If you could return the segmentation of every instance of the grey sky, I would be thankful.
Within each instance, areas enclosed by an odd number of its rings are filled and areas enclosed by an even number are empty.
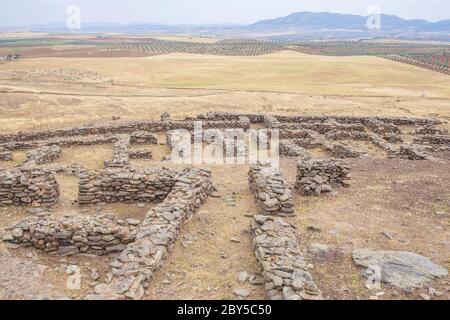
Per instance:
[[[0,0],[0,26],[21,25],[66,21],[66,8],[70,5],[75,4],[81,8],[82,21],[89,22],[150,22],[174,24],[193,23],[250,23],[263,19],[274,18],[300,11],[351,13],[355,14],[366,15],[366,9],[371,5],[378,5],[385,14],[394,14],[407,19],[420,18],[432,21],[450,19],[450,0],[444,0],[32,0]]]

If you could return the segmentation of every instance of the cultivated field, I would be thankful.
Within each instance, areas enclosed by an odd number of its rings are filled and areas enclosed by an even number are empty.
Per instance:
[[[222,54],[236,50],[234,43],[212,38],[171,36],[157,37],[158,43],[174,42],[180,48],[202,48],[200,54],[172,53],[140,56],[133,48],[144,48],[151,39],[116,36],[99,39],[84,37],[75,40],[58,37],[69,42],[60,47],[52,45],[0,48],[0,54],[17,50],[34,53],[22,60],[0,63],[0,136],[25,131],[51,130],[90,125],[115,126],[129,122],[159,120],[162,113],[168,112],[174,122],[209,112],[231,112],[282,116],[317,115],[435,118],[441,122],[432,127],[439,132],[450,129],[450,76],[415,66],[368,55],[334,56],[308,54],[277,47],[262,47],[252,41],[240,45],[257,47],[258,55],[240,56]],[[293,203],[296,216],[285,218],[298,229],[298,248],[304,252],[308,270],[325,298],[400,299],[450,299],[450,279],[446,276],[415,290],[403,290],[385,285],[379,290],[369,290],[358,266],[352,260],[352,250],[362,248],[409,251],[419,254],[448,269],[450,265],[450,177],[449,150],[432,151],[433,160],[407,160],[403,158],[388,158],[388,152],[369,141],[342,141],[346,146],[366,151],[367,156],[345,159],[352,167],[352,186],[321,196],[301,196],[293,189]],[[249,165],[208,165],[216,190],[185,225],[165,263],[157,270],[141,299],[230,299],[234,298],[265,299],[267,295],[254,252],[249,227],[252,217],[258,210],[247,180]],[[5,272],[0,277],[0,298],[13,299],[28,297],[66,297],[81,299],[105,292],[99,284],[108,283],[114,255],[93,258],[88,255],[50,256],[38,250],[22,247],[14,250],[5,243],[0,243],[0,260]],[[94,216],[112,212],[121,219],[136,219],[142,222],[147,212],[159,204],[139,203],[104,203],[82,206],[75,201],[78,191],[78,177],[59,172],[56,176],[61,192],[60,200],[49,211],[58,218],[67,213],[79,216]],[[95,145],[62,147],[62,154],[51,165],[69,166],[77,162],[89,170],[100,170],[111,157],[115,141]],[[130,150],[146,149],[152,151],[152,159],[130,159],[130,163],[140,170],[167,167],[179,170],[182,166],[160,161],[171,152],[166,140],[166,130],[156,131],[157,143],[144,143],[142,148],[131,145]],[[0,229],[31,215],[28,207],[0,207]],[[281,170],[290,186],[295,185],[297,157],[281,158]],[[81,290],[69,290],[66,285],[69,265],[77,265],[81,271]],[[0,161],[0,170],[20,166],[27,158],[26,149],[18,147],[12,153],[13,161]],[[411,145],[418,126],[400,124],[399,128],[402,141]],[[309,151],[316,157],[332,158],[323,146]],[[244,271],[259,281],[242,280]],[[90,41],[105,41],[106,46],[92,45]],[[211,54],[204,47],[221,49]],[[363,132],[372,133],[373,128],[365,126]],[[252,129],[260,126],[260,122],[251,124]],[[392,146],[399,149],[400,143],[392,142]],[[23,263],[29,264],[28,268],[18,268]],[[110,44],[112,38],[116,44],[113,50]],[[99,276],[91,275],[94,267]]]

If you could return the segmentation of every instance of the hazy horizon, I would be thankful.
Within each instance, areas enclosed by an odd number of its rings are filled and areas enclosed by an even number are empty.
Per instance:
[[[344,1],[328,0],[317,1],[309,0],[236,0],[219,1],[195,0],[186,1],[182,0],[99,0],[95,1],[81,0],[37,0],[32,2],[21,0],[10,2],[0,0],[0,26],[22,26],[63,22],[69,17],[66,11],[70,5],[78,5],[81,9],[81,15],[83,23],[104,22],[127,23],[138,22],[145,23],[180,24],[219,24],[223,23],[238,24],[249,24],[260,20],[276,18],[300,11],[341,13],[348,14],[367,15],[367,8],[372,5],[377,5],[383,14],[396,15],[405,19],[424,19],[432,22],[449,19],[450,2],[443,0],[400,0],[393,2],[389,0],[348,0]]]

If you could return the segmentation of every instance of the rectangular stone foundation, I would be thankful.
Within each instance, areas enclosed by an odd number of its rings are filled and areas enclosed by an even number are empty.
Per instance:
[[[295,189],[302,195],[310,195],[312,194],[319,195],[324,192],[330,192],[333,187],[343,186],[346,187],[350,186],[350,181],[351,167],[341,160],[333,159],[311,159],[307,160],[301,160],[297,162],[297,176],[295,185]]]

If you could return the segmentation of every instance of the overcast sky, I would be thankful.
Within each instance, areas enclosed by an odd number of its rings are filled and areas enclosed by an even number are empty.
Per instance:
[[[383,13],[394,14],[407,19],[420,18],[432,21],[450,19],[450,0],[25,0],[0,0],[0,26],[24,25],[66,21],[66,10],[69,5],[75,4],[81,8],[82,22],[150,22],[174,24],[193,23],[199,24],[206,23],[251,23],[263,19],[273,18],[287,15],[293,12],[303,11],[348,13],[366,15],[366,9],[371,5],[378,5]]]

